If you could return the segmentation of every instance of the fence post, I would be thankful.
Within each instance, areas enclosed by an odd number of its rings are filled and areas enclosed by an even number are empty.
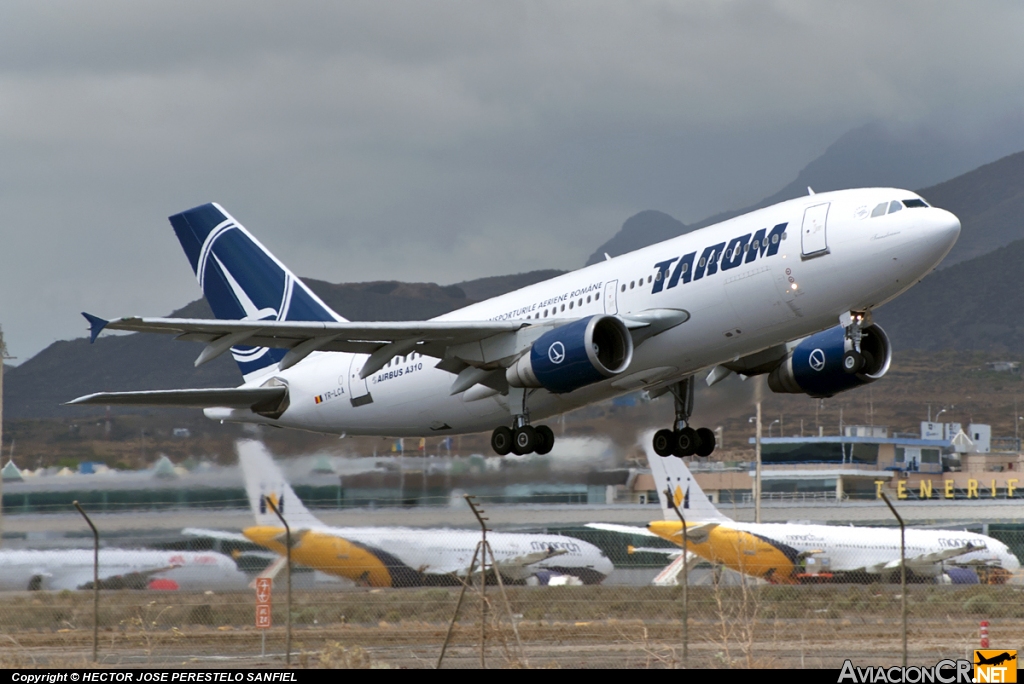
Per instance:
[[[683,615],[683,650],[682,663],[684,669],[688,668],[688,560],[687,556],[688,552],[688,533],[686,523],[683,515],[679,509],[676,503],[670,488],[666,488],[665,493],[666,498],[679,518],[682,526],[682,534],[683,540],[682,553],[683,593],[682,591]]]
[[[285,528],[286,534],[286,579],[287,583],[286,596],[286,663],[290,668],[290,662],[292,635],[292,580],[291,576],[292,566],[291,554],[292,546],[290,528],[288,524],[276,505],[269,497],[265,498],[266,503],[281,521]]]
[[[83,509],[77,500],[72,504],[84,518],[92,530],[94,538],[94,556],[93,605],[93,640],[92,655],[94,664],[98,662],[98,611],[99,589],[98,566],[99,534],[97,529]]]
[[[903,667],[907,667],[907,605],[905,551],[905,524],[902,518],[893,506],[885,492],[880,492],[882,498],[893,514],[896,518],[900,526],[901,535],[900,556],[901,580],[901,601],[902,623],[902,655]]]

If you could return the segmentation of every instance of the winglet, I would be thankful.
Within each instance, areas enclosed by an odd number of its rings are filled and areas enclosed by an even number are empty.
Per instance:
[[[90,343],[94,343],[98,336],[109,323],[109,321],[82,311],[82,315],[86,318],[90,325]]]

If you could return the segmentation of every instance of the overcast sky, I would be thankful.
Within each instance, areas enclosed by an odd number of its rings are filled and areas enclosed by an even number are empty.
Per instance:
[[[547,267],[575,268],[637,210],[660,209],[686,222],[750,203],[778,190],[841,134],[867,122],[882,121],[974,135],[1024,112],[1024,2],[727,2],[343,2],[5,2],[0,9],[0,315],[10,352],[24,361],[55,340],[84,335],[82,309],[102,315],[165,314],[201,294],[165,217],[205,201],[219,201],[297,273],[334,282],[391,279],[446,282]]]

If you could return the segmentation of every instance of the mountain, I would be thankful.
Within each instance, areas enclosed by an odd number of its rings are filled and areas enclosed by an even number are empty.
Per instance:
[[[920,194],[932,204],[951,211],[961,219],[962,235],[940,267],[944,269],[966,260],[985,254],[1024,237],[1024,152],[1019,152],[942,183],[920,190]]]
[[[960,214],[954,207],[970,208],[970,212],[960,217],[983,218],[981,232],[1002,233],[1014,206],[1001,213],[993,203],[987,206],[991,212],[984,217],[980,216],[986,205],[967,201],[970,196],[980,198],[990,191],[997,203],[1009,201],[1014,180],[1019,180],[1024,168],[1019,162],[1006,162],[1009,157],[964,174],[985,161],[989,146],[977,146],[944,137],[925,129],[908,129],[875,123],[852,130],[828,147],[825,152],[802,169],[794,180],[774,194],[748,207],[715,215],[690,225],[685,225],[660,212],[642,212],[627,220],[619,232],[595,251],[587,260],[587,266],[602,260],[606,251],[613,256],[631,251],[767,206],[806,194],[808,186],[819,192],[859,187],[883,187],[918,188],[928,186],[921,194],[935,204]],[[645,214],[658,214],[663,217],[658,224],[661,229],[650,229]],[[1010,241],[982,240],[985,252]],[[965,259],[977,254],[964,251]],[[959,251],[950,257],[960,261]],[[989,166],[997,168],[982,172]],[[981,190],[990,185],[992,190]]]
[[[85,338],[56,342],[20,365],[5,368],[4,416],[11,419],[82,416],[87,410],[60,405],[75,397],[99,391],[130,391],[134,390],[237,386],[242,381],[237,366],[227,354],[197,368],[192,365],[204,346],[200,343],[176,341],[164,335],[105,334],[92,344]],[[491,277],[447,286],[425,283],[380,282],[335,284],[313,279],[304,279],[311,289],[333,309],[350,320],[413,320],[433,317],[465,306],[477,300],[493,296],[558,275],[559,271],[536,271],[531,273]],[[212,312],[203,298],[169,314],[173,317],[213,318]],[[130,411],[119,407],[117,413]]]
[[[595,251],[586,262],[588,266],[604,260],[606,253],[612,256],[620,255],[640,248],[676,237],[696,229],[697,225],[689,226],[660,211],[648,210],[638,213],[626,220],[619,232]]]

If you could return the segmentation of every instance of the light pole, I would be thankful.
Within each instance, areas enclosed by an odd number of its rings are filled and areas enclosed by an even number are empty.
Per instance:
[[[769,423],[768,430],[768,436],[770,439],[773,425],[780,422],[780,419],[776,419]]]
[[[761,451],[762,431],[762,420],[761,401],[756,402],[756,415],[748,420],[748,422],[756,422],[755,443],[755,479],[754,483],[755,523],[761,524],[761,475],[762,455]]]

